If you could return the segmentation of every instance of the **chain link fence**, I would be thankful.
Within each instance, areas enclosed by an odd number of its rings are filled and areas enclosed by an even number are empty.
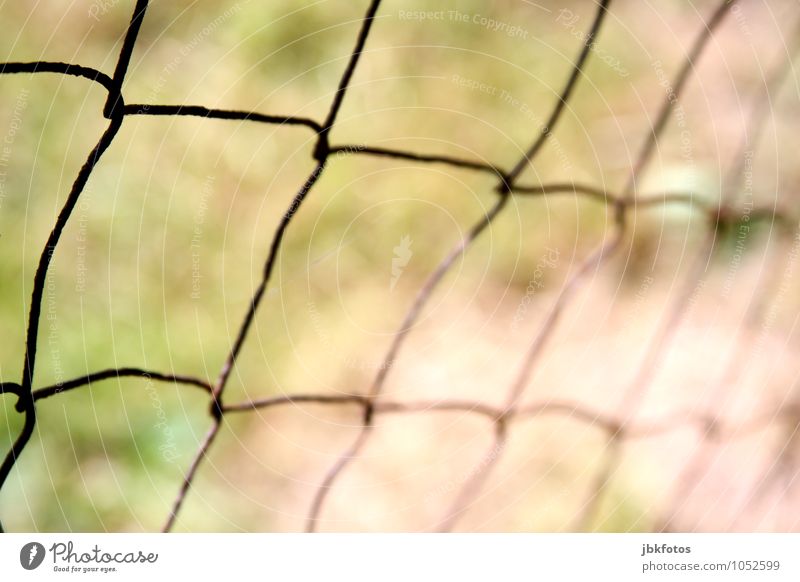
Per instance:
[[[771,409],[754,410],[749,418],[729,418],[723,403],[759,339],[744,331],[733,343],[723,375],[705,380],[719,406],[712,412],[700,406],[648,416],[640,413],[686,314],[709,273],[709,262],[724,236],[766,224],[774,235],[774,265],[769,264],[747,311],[748,330],[775,316],[775,300],[785,295],[797,255],[796,212],[778,205],[749,205],[745,215],[738,211],[738,196],[748,179],[749,167],[772,108],[772,100],[793,73],[792,62],[797,46],[786,47],[747,100],[749,115],[744,139],[723,179],[719,201],[690,190],[642,193],[645,174],[659,150],[660,140],[671,119],[682,122],[681,97],[693,79],[716,32],[727,25],[738,4],[725,0],[706,14],[682,63],[673,74],[667,65],[653,65],[665,93],[638,152],[632,156],[627,180],[621,189],[572,181],[529,183],[521,178],[550,144],[584,77],[584,68],[591,59],[610,59],[598,43],[619,0],[602,0],[595,5],[591,23],[583,28],[570,9],[558,16],[580,43],[573,65],[537,134],[519,159],[488,161],[362,144],[334,143],[330,138],[382,8],[380,0],[370,1],[324,119],[200,106],[125,102],[124,87],[129,65],[148,10],[148,0],[137,0],[112,74],[70,62],[7,62],[0,65],[0,75],[57,75],[80,78],[100,86],[108,95],[102,112],[108,125],[77,175],[39,257],[31,291],[22,378],[18,382],[2,381],[2,393],[16,398],[15,411],[24,421],[0,467],[0,488],[5,484],[37,431],[37,410],[68,392],[125,376],[147,381],[150,392],[156,383],[171,384],[204,393],[208,403],[208,427],[176,491],[162,530],[173,530],[199,471],[229,418],[262,410],[312,405],[360,410],[356,436],[320,476],[303,522],[305,531],[316,531],[324,521],[326,506],[355,461],[369,462],[365,451],[381,428],[376,419],[454,413],[483,419],[489,437],[483,455],[465,472],[434,491],[442,513],[430,529],[447,532],[458,528],[472,508],[494,491],[486,485],[504,460],[515,430],[546,417],[562,417],[601,433],[604,443],[600,461],[585,470],[592,474],[573,522],[563,524],[563,529],[588,530],[601,527],[603,505],[623,461],[626,448],[644,440],[687,430],[695,430],[700,440],[681,451],[685,461],[653,523],[644,527],[658,531],[693,527],[677,520],[685,501],[704,478],[717,453],[732,441],[778,426],[785,429],[770,464],[744,503],[749,503],[771,487],[778,487],[784,497],[793,491],[797,468],[793,461],[800,402],[786,401]],[[312,167],[283,214],[265,252],[261,276],[216,379],[133,367],[106,369],[44,387],[36,382],[37,354],[41,349],[49,270],[66,227],[75,217],[89,180],[126,121],[131,116],[170,117],[186,116],[281,126],[314,133]],[[347,395],[324,392],[293,393],[235,402],[226,397],[226,389],[275,276],[285,235],[335,156],[376,158],[484,174],[494,179],[494,201],[431,272],[407,310],[369,384]],[[548,306],[508,386],[492,386],[492,394],[503,397],[498,405],[470,397],[406,401],[387,396],[385,388],[407,342],[432,298],[477,240],[489,233],[517,198],[584,198],[605,206],[610,227],[605,238],[572,269]],[[620,354],[620,363],[632,372],[611,414],[579,400],[548,398],[532,402],[526,397],[560,323],[578,299],[585,283],[618,259],[624,262],[634,217],[685,206],[702,217],[703,236],[654,333],[637,360]],[[415,247],[408,236],[395,247],[392,271],[394,289]],[[544,272],[557,260],[557,253],[540,264],[524,304],[545,307],[535,292],[548,286]],[[489,19],[480,25],[510,36],[528,34],[524,28]],[[94,15],[111,6],[95,4]],[[519,311],[514,321],[521,322],[525,313]],[[784,527],[796,528],[796,519]],[[615,60],[616,71],[625,72]]]

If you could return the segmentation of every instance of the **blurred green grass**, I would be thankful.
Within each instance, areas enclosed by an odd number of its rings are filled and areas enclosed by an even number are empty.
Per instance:
[[[293,194],[312,167],[313,134],[305,129],[200,119],[130,117],[95,171],[55,254],[46,298],[55,297],[54,337],[43,319],[35,384],[40,387],[103,368],[130,365],[215,379],[259,278],[270,239]],[[342,364],[343,358],[376,363],[417,288],[448,250],[493,201],[491,175],[358,156],[336,158],[289,228],[274,281],[227,391],[228,401],[301,390],[357,391],[368,383],[372,370]],[[521,2],[443,2],[437,9],[476,13],[523,25],[530,36],[525,42],[472,24],[403,21],[397,11],[431,9],[418,0],[401,5],[389,2],[382,11],[335,128],[332,142],[403,148],[482,159],[510,166],[528,145],[543,119],[563,82],[579,42],[555,22],[555,4],[548,17]],[[146,530],[158,528],[208,421],[203,394],[158,385],[157,408],[141,380],[110,381],[41,403],[37,433],[0,496],[4,522],[10,530]],[[358,29],[363,2],[276,3],[154,2],[148,12],[124,88],[126,102],[199,104],[323,118]],[[0,79],[0,133],[9,125],[19,94],[30,92],[15,139],[0,211],[0,319],[4,337],[0,373],[3,382],[19,379],[31,283],[39,252],[80,165],[103,130],[103,92],[85,80],[23,75]],[[661,50],[673,39],[643,38],[630,28],[640,9],[629,7],[621,18],[611,18],[602,35],[602,47],[635,74],[627,79],[593,58],[550,147],[524,175],[525,182],[564,180],[620,186],[644,126],[636,99],[658,101],[660,88],[650,83],[634,96],[630,83],[651,76],[646,55],[629,49],[633,41]],[[601,239],[610,219],[600,204],[568,198],[527,200],[518,198],[447,279],[439,300],[473,297],[485,279],[516,297],[524,295],[531,269],[548,246],[567,249],[576,258]],[[87,16],[92,3],[17,2],[0,6],[2,28],[18,32],[0,37],[2,59],[71,61],[111,72],[130,11],[129,2],[117,2],[96,21]],[[185,524],[190,529],[271,529],[261,513],[248,512],[248,500],[227,495],[229,483],[200,480],[204,498],[224,500],[231,512],[227,517],[190,498]],[[388,291],[393,246],[411,232],[415,254],[394,292]],[[488,84],[517,98],[525,108],[484,92],[466,90],[452,80],[456,75]],[[158,410],[164,411],[179,458],[165,462]],[[8,427],[0,439],[3,452],[20,425],[7,398],[2,403]],[[215,469],[240,471],[222,447],[211,454]],[[644,249],[658,236],[644,219],[636,235]],[[617,531],[636,519],[638,509],[626,507],[611,527]],[[663,3],[667,19],[687,19],[682,2]],[[591,7],[574,1],[565,5],[582,16],[578,29],[587,28]],[[675,238],[686,238],[688,215],[655,218],[679,225]],[[701,182],[714,188],[716,166],[697,167]],[[193,298],[193,251],[200,264],[199,298]],[[245,434],[260,419],[231,421]],[[667,68],[680,60],[681,50],[673,50],[663,59]],[[667,139],[663,156],[677,158],[675,141]],[[561,280],[563,267],[546,276]],[[671,185],[682,180],[666,170]],[[321,315],[315,325],[309,305]]]

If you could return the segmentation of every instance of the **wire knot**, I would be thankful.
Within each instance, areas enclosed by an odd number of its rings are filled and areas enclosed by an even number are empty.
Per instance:
[[[120,89],[115,87],[109,91],[108,96],[103,111],[103,116],[108,120],[122,118],[125,114],[124,110],[125,108],[125,104]]]
[[[496,188],[496,192],[501,195],[507,195],[511,193],[513,188],[512,184],[512,180],[510,176],[503,172],[499,171],[497,172],[500,182]]]
[[[324,163],[326,159],[330,156],[330,146],[328,138],[330,127],[327,127],[318,132],[318,137],[313,154],[313,158],[320,163]]]
[[[216,422],[220,422],[222,420],[224,412],[223,406],[220,397],[217,395],[213,395],[212,400],[210,404],[209,413]]]

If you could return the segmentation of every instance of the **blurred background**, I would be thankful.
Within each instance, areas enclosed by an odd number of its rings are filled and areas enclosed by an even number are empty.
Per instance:
[[[581,281],[525,387],[523,403],[569,401],[648,432],[626,439],[592,518],[583,521],[610,443],[601,422],[568,412],[515,420],[497,463],[455,528],[468,531],[653,530],[798,530],[798,287],[795,194],[798,177],[798,76],[791,66],[800,11],[796,0],[743,0],[735,4],[695,65],[635,194],[641,197],[690,191],[693,204],[652,204],[630,209],[621,248]],[[44,296],[35,388],[107,368],[134,366],[215,381],[257,285],[276,225],[313,166],[314,132],[306,128],[183,117],[129,116],[90,179],[53,258]],[[496,201],[491,173],[356,154],[336,155],[288,228],[276,270],[225,394],[227,404],[284,394],[359,394],[367,391],[416,293],[438,264]],[[539,133],[565,82],[598,7],[594,1],[384,1],[333,132],[330,142],[462,157],[511,168]],[[593,250],[614,233],[613,211],[599,200],[572,194],[515,197],[436,288],[387,377],[384,398],[395,402],[457,398],[500,406],[564,284]],[[108,380],[39,402],[37,431],[0,494],[0,514],[8,531],[150,531],[161,527],[210,420],[203,391],[138,379]],[[126,103],[186,104],[324,119],[359,29],[368,2],[153,1],[146,15],[123,89]],[[529,185],[574,181],[619,193],[692,44],[718,5],[717,0],[614,1],[573,96],[547,145],[519,179]],[[106,93],[90,81],[51,74],[0,76],[0,381],[19,382],[32,282],[39,254],[80,167],[108,123],[101,115]],[[300,531],[321,478],[360,431],[359,407],[295,404],[228,416],[177,521],[177,531]],[[435,528],[464,485],[483,470],[493,436],[491,421],[468,411],[377,415],[373,439],[336,483],[320,517],[319,530],[414,531]],[[76,62],[112,74],[133,3],[120,0],[26,1],[0,3],[0,59]],[[0,449],[4,455],[22,427],[13,396],[0,399]],[[640,406],[625,401],[633,383],[644,388]],[[733,218],[714,229],[707,206]],[[765,110],[756,128],[748,125],[756,103]],[[787,73],[766,92],[770,75],[783,66]]]

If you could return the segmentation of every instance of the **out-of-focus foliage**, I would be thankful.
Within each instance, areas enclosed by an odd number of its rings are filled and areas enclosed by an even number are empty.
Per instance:
[[[313,131],[215,119],[127,117],[120,134],[92,176],[54,257],[46,289],[35,386],[44,386],[103,368],[131,365],[215,379],[259,280],[274,228],[312,164]],[[226,401],[303,391],[351,392],[365,390],[409,303],[437,263],[492,203],[495,180],[488,174],[352,154],[337,156],[290,226],[277,271],[228,389]],[[592,2],[412,2],[385,1],[332,135],[333,143],[389,147],[474,158],[510,167],[536,136],[565,81],[595,8]],[[40,402],[37,432],[0,496],[4,525],[13,530],[152,530],[160,526],[208,422],[206,397],[199,391],[121,379]],[[128,103],[192,104],[323,119],[358,31],[365,1],[288,2],[155,0],[147,14],[122,93]],[[472,394],[497,402],[528,340],[567,273],[608,232],[612,215],[591,199],[565,197],[517,198],[442,284],[420,326],[423,341],[410,347],[392,390],[447,383],[455,395],[470,375],[483,386]],[[0,172],[0,380],[19,381],[33,273],[46,236],[81,164],[105,127],[103,90],[85,80],[44,74],[0,76],[0,140],[10,136]],[[583,77],[550,143],[521,179],[530,184],[572,180],[618,191],[665,95],[656,68],[673,75],[713,2],[619,2],[614,4]],[[298,529],[313,486],[359,424],[352,412],[310,408],[230,418],[188,501],[182,527],[204,530]],[[731,18],[704,56],[681,103],[686,125],[671,120],[638,194],[690,188],[703,200],[717,201],[722,176],[742,132],[748,96],[790,32],[792,2],[751,3],[741,8],[755,42],[741,42],[741,22]],[[0,8],[0,58],[5,61],[51,60],[74,62],[112,72],[133,2],[116,0],[62,2],[5,2]],[[655,287],[666,297],[706,219],[690,209],[636,211],[625,253],[600,276],[597,292],[580,302],[579,313],[621,292],[623,318],[647,273],[660,273]],[[414,490],[432,516],[448,503],[428,493],[464,470],[421,451],[413,426],[435,443],[439,433],[409,421],[381,453],[383,466],[367,477],[401,496],[403,481],[388,481],[388,467],[415,460],[400,475],[420,479]],[[779,199],[779,186],[797,180],[797,166],[780,162],[796,139],[797,108],[776,95],[763,148],[753,161],[759,177],[753,196],[768,205]],[[551,472],[535,486],[541,496],[581,484],[575,469],[594,461],[594,445],[573,434],[573,451],[536,461]],[[543,509],[533,493],[490,529],[551,529],[563,526],[574,507],[554,502]],[[387,529],[423,527],[392,506],[391,495],[366,485],[350,522],[336,522],[332,528],[364,528],[368,516],[383,515]],[[509,348],[469,373],[477,360],[471,350],[489,337],[505,337],[533,277],[543,285]],[[614,489],[606,530],[641,529],[652,500]],[[0,427],[2,455],[21,424],[8,397]],[[574,338],[594,339],[605,315],[596,315],[598,325],[569,323],[574,359],[585,356]],[[633,335],[651,332],[664,302],[633,317]],[[550,249],[559,249],[558,264],[535,272]],[[411,255],[393,282],[397,246]],[[418,11],[441,11],[442,17],[420,19]],[[682,138],[688,129],[691,143],[688,158]],[[586,379],[600,373],[587,362]],[[456,335],[464,342],[440,349]],[[470,420],[475,436],[485,428]],[[641,469],[626,473],[636,483]]]

